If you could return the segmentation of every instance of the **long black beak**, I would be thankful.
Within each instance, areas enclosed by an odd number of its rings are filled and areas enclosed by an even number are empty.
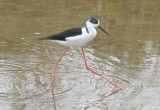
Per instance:
[[[106,32],[102,27],[98,26],[98,28],[99,28],[109,36],[110,36],[109,33]]]

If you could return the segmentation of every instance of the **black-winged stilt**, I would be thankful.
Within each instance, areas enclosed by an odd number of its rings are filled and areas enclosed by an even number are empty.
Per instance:
[[[52,36],[47,37],[43,38],[39,38],[39,39],[44,40],[54,40],[54,41],[67,46],[66,50],[64,52],[56,62],[55,67],[53,80],[52,85],[52,90],[53,92],[55,78],[58,64],[61,59],[69,48],[71,46],[81,46],[81,48],[83,55],[85,63],[86,68],[94,73],[98,75],[104,79],[108,81],[114,86],[117,88],[122,89],[119,86],[112,82],[111,81],[100,74],[88,67],[84,52],[83,47],[83,45],[87,43],[95,38],[97,34],[97,32],[95,28],[97,27],[99,28],[109,36],[110,36],[104,29],[100,27],[100,21],[95,17],[90,17],[86,19],[85,23],[85,27],[78,27],[72,28],[60,33],[52,35]]]

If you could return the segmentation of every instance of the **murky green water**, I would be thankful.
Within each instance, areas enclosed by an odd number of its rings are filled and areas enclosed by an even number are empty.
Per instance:
[[[160,0],[129,0],[118,1],[116,0],[103,0],[81,1],[73,0],[69,1],[65,0],[47,0],[43,1],[35,0],[1,0],[0,3],[0,110],[159,110],[160,108]],[[59,56],[63,53],[65,47],[59,44],[48,41],[42,41],[35,39],[41,37],[45,37],[72,27],[84,25],[84,20],[90,16],[95,16],[99,18],[101,22],[101,26],[110,33],[111,37],[107,37],[103,32],[98,29],[98,36],[91,42],[84,46],[84,48],[89,66],[123,88],[123,90],[118,91],[109,83],[98,76],[85,69],[85,65],[80,48],[74,48],[69,50],[59,64],[55,84],[55,91],[54,100],[51,91],[51,85],[54,69],[54,65]]]

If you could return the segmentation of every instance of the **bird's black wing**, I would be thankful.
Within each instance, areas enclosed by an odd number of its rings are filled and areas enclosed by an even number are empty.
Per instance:
[[[66,30],[63,32],[49,36],[50,37],[40,38],[38,39],[45,40],[58,40],[65,41],[65,38],[70,37],[76,36],[82,34],[82,32],[81,27],[77,27],[73,28]]]

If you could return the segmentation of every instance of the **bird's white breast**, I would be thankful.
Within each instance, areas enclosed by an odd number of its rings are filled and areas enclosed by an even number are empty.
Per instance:
[[[82,46],[89,42],[95,38],[97,34],[97,32],[95,28],[91,29],[89,29],[89,33],[88,34],[85,27],[83,27],[82,30],[82,34],[77,36],[69,37],[67,37],[65,43],[66,41],[65,45],[63,42],[64,45],[71,46]]]

